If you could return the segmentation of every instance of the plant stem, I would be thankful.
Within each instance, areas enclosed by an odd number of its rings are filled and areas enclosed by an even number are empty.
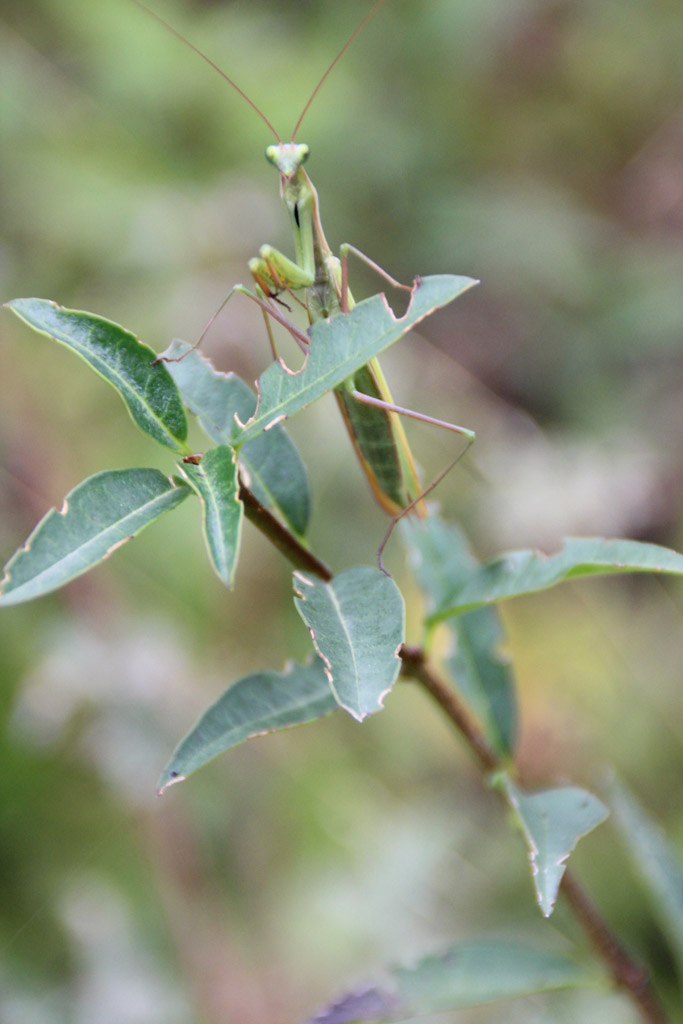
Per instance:
[[[574,877],[567,870],[562,879],[561,890],[572,910],[606,965],[616,985],[627,993],[638,1008],[646,1024],[668,1024],[668,1018],[659,1004],[650,983],[647,970],[632,958],[616,937]],[[402,674],[420,683],[450,719],[473,751],[486,773],[504,768],[503,761],[489,745],[484,735],[472,719],[452,686],[438,675],[428,662],[422,649],[404,645],[401,650]]]
[[[606,965],[616,986],[626,992],[640,1011],[645,1024],[669,1024],[668,1019],[658,1002],[650,984],[647,970],[635,961],[619,941],[574,877],[566,870],[561,883],[561,890],[576,917]],[[416,680],[431,696],[465,739],[486,774],[505,768],[501,758],[489,744],[484,734],[472,718],[452,686],[435,672],[421,648],[403,645],[400,652],[403,676]],[[239,498],[243,501],[247,518],[283,553],[295,567],[310,572],[328,582],[332,579],[332,571],[308,549],[265,508],[244,485],[240,484]]]
[[[641,1012],[643,1019],[648,1024],[668,1024],[668,1019],[658,1002],[650,984],[647,970],[632,958],[611,930],[593,903],[571,873],[567,869],[561,881],[561,890],[574,913],[605,962],[616,985],[626,990]]]
[[[403,674],[416,680],[422,685],[456,726],[478,758],[483,768],[488,772],[498,770],[502,765],[500,759],[488,743],[483,733],[475,723],[458,697],[453,687],[438,677],[431,669],[421,648],[403,645],[400,654],[402,661],[402,670]]]
[[[320,560],[291,532],[262,505],[248,488],[240,480],[239,498],[243,503],[246,516],[296,568],[309,572],[328,582],[334,577],[332,571]]]

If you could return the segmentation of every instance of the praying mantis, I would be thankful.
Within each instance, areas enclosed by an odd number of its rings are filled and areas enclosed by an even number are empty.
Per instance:
[[[400,283],[351,243],[341,244],[338,257],[327,242],[322,225],[317,191],[303,166],[310,153],[309,145],[295,141],[304,118],[330,72],[385,0],[377,0],[347,40],[320,79],[303,108],[288,142],[284,142],[267,117],[240,87],[205,54],[139,0],[133,1],[214,69],[257,113],[277,141],[266,148],[266,158],[279,172],[281,198],[288,213],[293,236],[295,260],[266,243],[248,263],[255,291],[240,285],[233,286],[200,335],[197,346],[233,294],[240,292],[259,304],[263,312],[273,357],[277,357],[270,321],[274,320],[284,326],[304,352],[308,351],[308,337],[281,312],[281,307],[289,308],[281,297],[284,293],[304,308],[309,323],[348,313],[355,305],[348,283],[348,259],[351,254],[366,263],[393,287],[411,292],[414,288]],[[374,497],[393,522],[380,550],[380,554],[396,522],[410,511],[424,517],[427,513],[424,499],[474,442],[474,432],[466,428],[396,405],[376,357],[333,390],[349,436]],[[458,456],[424,489],[400,419],[401,415],[454,432],[466,441]]]

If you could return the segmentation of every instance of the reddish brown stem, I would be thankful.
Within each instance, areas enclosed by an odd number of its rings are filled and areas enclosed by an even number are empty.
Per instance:
[[[640,1011],[645,1024],[669,1024],[667,1016],[661,1008],[651,987],[647,971],[624,948],[573,876],[566,871],[561,884],[561,891],[607,968],[616,985],[627,993]],[[404,645],[401,649],[402,674],[417,681],[429,694],[454,725],[476,756],[483,770],[488,773],[504,768],[503,761],[490,745],[451,685],[436,673],[421,648]],[[244,503],[246,515],[296,567],[310,572],[326,581],[332,578],[331,570],[265,509],[245,486],[241,484],[239,497]]]
[[[619,987],[627,991],[633,1001],[638,1007],[644,1020],[649,1024],[668,1024],[668,1019],[658,1002],[651,987],[647,970],[632,958],[628,952],[621,944],[588,896],[569,871],[566,871],[561,882],[561,891],[595,947],[608,967],[615,984]]]
[[[437,676],[429,665],[421,648],[404,646],[401,648],[402,667],[403,674],[413,678],[421,684],[451,720],[470,746],[486,771],[495,771],[502,766],[500,760],[457,696],[452,686]]]
[[[627,993],[638,1008],[646,1024],[668,1024],[668,1020],[651,987],[647,970],[635,960],[621,944],[579,884],[569,872],[565,872],[561,885],[561,891],[605,964],[616,985]],[[436,702],[468,743],[486,772],[496,771],[503,767],[502,760],[490,746],[482,732],[473,721],[451,685],[436,674],[421,648],[403,646],[401,653],[403,674],[418,681]]]
[[[319,559],[292,533],[261,504],[247,487],[240,483],[239,498],[243,503],[246,516],[296,568],[309,572],[329,582],[333,575],[332,571]]]

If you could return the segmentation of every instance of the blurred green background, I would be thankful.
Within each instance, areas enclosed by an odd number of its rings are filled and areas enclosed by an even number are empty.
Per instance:
[[[253,742],[218,760],[158,802],[153,787],[168,753],[207,703],[238,675],[306,654],[308,636],[291,606],[289,569],[249,527],[234,595],[214,580],[202,551],[198,509],[189,502],[102,567],[53,597],[2,612],[0,795],[0,1018],[9,1024],[293,1023],[388,960],[408,962],[457,938],[506,935],[560,948],[581,936],[563,907],[545,924],[534,907],[525,856],[461,746],[421,694],[400,686],[383,713],[359,727],[341,713],[313,726]],[[565,534],[628,536],[683,548],[683,284],[683,8],[678,0],[388,0],[325,85],[302,128],[330,242],[351,241],[402,280],[433,271],[470,274],[483,283],[387,356],[385,364],[397,401],[477,429],[477,447],[438,490],[444,512],[465,522],[481,556],[530,544],[551,552]],[[174,336],[192,340],[263,241],[291,250],[274,171],[261,156],[271,139],[263,123],[205,64],[127,0],[4,0],[0,30],[0,295],[37,295],[116,319],[161,351]],[[648,577],[584,583],[504,607],[523,705],[520,766],[534,785],[570,779],[598,788],[612,765],[679,844],[683,838],[681,797],[681,587]],[[5,312],[0,329],[0,550],[8,558],[44,512],[85,476],[104,468],[154,464],[170,473],[173,461],[136,432],[115,395],[66,352],[31,334]],[[235,78],[286,137],[319,76],[367,9],[367,2],[155,0],[156,9]],[[331,400],[302,413],[291,429],[310,465],[315,496],[312,544],[337,569],[373,559],[386,525],[365,486]],[[651,961],[666,996],[674,996],[671,960],[609,822],[578,848],[576,869],[626,943]],[[623,999],[603,992],[535,998],[447,1017],[457,1022],[630,1022],[636,1018]],[[254,380],[268,358],[260,315],[236,299],[204,345],[218,366]],[[409,430],[427,479],[449,461],[452,439],[417,426]],[[371,274],[355,269],[356,295],[378,290]],[[388,559],[410,592],[397,540]]]

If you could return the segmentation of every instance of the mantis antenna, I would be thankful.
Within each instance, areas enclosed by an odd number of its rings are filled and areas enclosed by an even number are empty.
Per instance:
[[[336,65],[364,28],[365,26],[383,4],[386,0],[376,0],[376,2],[364,17],[352,33],[346,42],[339,51],[318,82],[305,105],[292,133],[291,140],[293,143],[305,116],[325,81]]]
[[[278,144],[282,144],[282,139],[272,124],[257,105],[239,85],[231,78],[213,61],[162,17],[139,0],[131,0],[137,7],[154,19],[203,60],[225,80],[252,108],[264,122],[274,136]],[[292,143],[306,115],[322,86],[336,65],[379,8],[384,4],[385,0],[377,0],[373,6],[363,18],[327,68],[321,77],[304,106],[294,128],[291,138]]]
[[[276,139],[278,143],[282,142],[281,138],[275,128],[256,104],[226,73],[205,54],[158,14],[149,8],[139,0],[131,0],[135,5],[158,22],[177,38],[181,42],[189,48],[211,67],[246,101],[265,123]]]

